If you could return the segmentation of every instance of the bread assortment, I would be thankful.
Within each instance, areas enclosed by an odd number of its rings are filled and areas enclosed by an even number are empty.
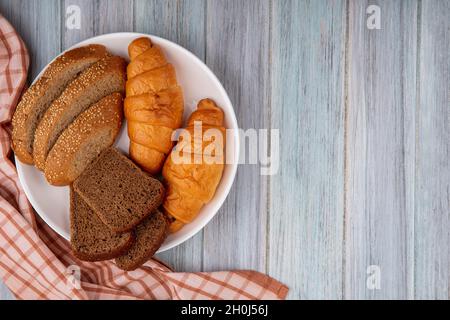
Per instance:
[[[73,254],[81,260],[92,261],[114,259],[117,266],[125,270],[134,270],[155,254],[170,232],[175,232],[194,219],[205,204],[211,200],[221,179],[224,168],[225,133],[223,111],[210,99],[201,100],[188,120],[184,132],[174,148],[174,131],[182,127],[184,109],[183,92],[177,82],[175,69],[166,59],[162,50],[148,38],[138,38],[130,43],[128,49],[130,61],[128,65],[122,57],[111,55],[102,45],[92,45],[71,50],[58,57],[24,95],[13,117],[13,147],[18,159],[27,164],[33,164],[42,171],[50,184],[58,186],[70,185],[70,235]],[[120,131],[124,116],[127,121],[128,134],[130,141],[129,158],[112,146]],[[203,140],[203,136],[211,130],[216,130],[213,139]],[[175,162],[175,154],[193,160],[187,162]],[[196,136],[197,124],[201,124],[200,137]],[[199,157],[204,161],[198,163],[192,159]]]
[[[131,247],[134,243],[135,239],[135,233],[131,231],[118,234],[109,229],[82,198],[71,187],[70,194],[70,231],[72,252],[80,259],[86,261],[95,261],[108,260],[125,254]]]
[[[167,62],[161,49],[155,45],[147,38],[139,38],[130,43],[128,48],[130,60],[127,70],[128,79],[126,84],[125,115],[127,119],[130,142],[129,154],[132,159],[148,172],[152,174],[159,173],[168,154],[173,147],[172,136],[173,131],[181,126],[184,108],[182,90],[177,84],[175,71],[172,65]]]
[[[141,265],[154,255],[166,237],[168,230],[168,222],[166,218],[157,208],[162,204],[164,189],[161,183],[144,172],[118,150],[112,147],[107,149],[75,180],[71,194],[71,243],[74,254],[82,260],[95,261],[115,258],[117,266],[125,270],[133,270]]]

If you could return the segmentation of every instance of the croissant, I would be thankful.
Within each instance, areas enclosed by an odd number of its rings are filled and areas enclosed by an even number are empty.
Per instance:
[[[224,118],[223,111],[210,99],[204,99],[199,102],[197,110],[192,113],[185,129],[191,139],[186,139],[182,132],[178,143],[164,163],[162,174],[166,184],[166,198],[163,204],[164,210],[176,220],[170,225],[170,231],[174,232],[193,220],[197,215],[202,207],[211,200],[221,179],[224,168],[225,129],[223,125]],[[180,155],[186,161],[176,161],[176,155]],[[209,129],[219,129],[214,131],[214,135],[208,136]],[[201,123],[201,132],[195,125]],[[195,161],[195,157],[200,158],[202,161]]]
[[[126,97],[124,103],[124,112],[128,125],[128,135],[130,139],[129,153],[131,158],[145,170],[152,174],[160,173],[166,157],[174,145],[171,138],[174,130],[181,127],[184,108],[183,95],[182,90],[177,83],[175,71],[172,65],[168,63],[161,49],[155,45],[147,38],[139,38],[130,43],[128,50],[130,61],[127,70]]]

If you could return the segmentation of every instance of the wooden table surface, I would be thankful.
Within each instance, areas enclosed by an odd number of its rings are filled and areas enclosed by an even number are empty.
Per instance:
[[[190,271],[230,269],[255,269],[269,274],[290,286],[289,299],[448,299],[450,295],[450,85],[450,1],[442,0],[341,1],[237,0],[228,1],[194,0],[165,1],[124,0],[0,0],[0,11],[15,27],[25,40],[31,55],[31,79],[56,55],[66,48],[86,38],[110,32],[137,31],[164,37],[189,49],[209,66],[222,82],[232,100],[240,128],[274,128],[280,130],[280,168],[276,175],[260,176],[260,165],[240,165],[233,188],[221,210],[203,231],[182,245],[160,256],[177,270]],[[66,29],[66,7],[77,4],[81,10],[81,30]],[[375,3],[380,9],[381,29],[369,29],[367,8]],[[0,298],[10,298],[6,288],[1,288]]]

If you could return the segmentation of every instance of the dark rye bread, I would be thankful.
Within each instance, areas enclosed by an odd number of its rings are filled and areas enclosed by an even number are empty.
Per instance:
[[[70,50],[56,58],[47,68],[39,79],[26,91],[16,109],[12,122],[13,127],[12,140],[12,146],[19,160],[28,164],[33,164],[32,148],[35,130],[40,120],[47,109],[50,105],[62,92],[65,88],[78,74],[91,65],[107,55],[106,47],[96,44],[85,46]]]
[[[135,228],[136,239],[134,243],[126,254],[115,259],[115,262],[118,267],[124,270],[130,271],[137,268],[143,264],[155,254],[167,236],[168,228],[168,221],[164,214],[157,210]]]
[[[108,260],[122,255],[129,250],[134,242],[135,237],[134,232],[129,232],[117,234],[110,230],[71,187],[70,194],[70,220],[71,246],[74,255],[80,259],[86,261],[93,261]]]
[[[131,230],[156,209],[162,202],[164,194],[164,189],[161,182],[153,178],[139,168],[129,159],[116,149],[111,147],[104,151],[95,162],[88,166],[84,172],[74,181],[74,188],[83,198],[106,225],[115,232],[123,232]]]
[[[124,59],[118,56],[109,56],[92,65],[81,73],[78,77],[69,84],[62,93],[51,105],[45,113],[36,129],[33,144],[33,156],[36,167],[43,172],[48,153],[56,142],[61,133],[66,129],[68,125],[74,121],[77,116],[102,98],[115,92],[124,92],[126,77],[126,63]]]

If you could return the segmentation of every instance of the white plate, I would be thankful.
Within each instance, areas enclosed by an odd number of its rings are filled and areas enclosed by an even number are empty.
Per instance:
[[[113,33],[90,38],[75,45],[71,48],[97,43],[104,45],[110,52],[128,59],[127,49],[128,45],[133,39],[143,36],[150,37],[153,42],[162,48],[169,62],[173,64],[176,70],[178,83],[183,87],[185,105],[185,119],[196,107],[198,100],[205,98],[212,98],[225,112],[225,128],[237,129],[237,123],[234,111],[228,96],[218,79],[206,65],[194,55],[177,44],[155,36],[136,33]],[[29,200],[36,211],[50,227],[67,240],[70,238],[69,219],[69,187],[53,187],[47,183],[43,174],[33,166],[21,163],[16,156],[16,163],[19,179]],[[227,140],[227,152],[232,152],[233,164],[227,164],[217,190],[214,197],[208,204],[204,206],[195,220],[177,232],[168,236],[158,252],[165,251],[182,243],[194,235],[206,225],[218,211],[228,194],[233,182],[236,173],[239,153],[239,143],[238,132],[234,129],[231,141]],[[115,145],[124,152],[128,153],[129,140],[126,131],[125,123]]]

